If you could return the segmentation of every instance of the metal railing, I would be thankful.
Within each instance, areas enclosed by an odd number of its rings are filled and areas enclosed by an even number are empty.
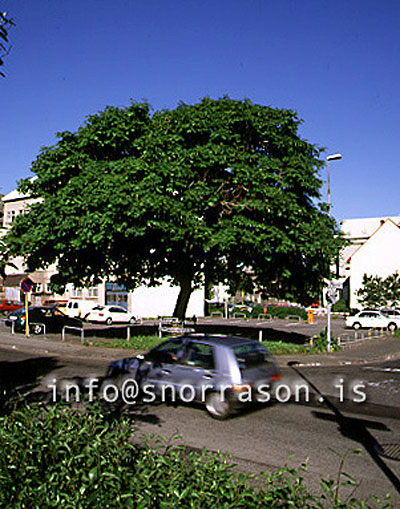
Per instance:
[[[299,315],[288,315],[287,317],[286,315],[286,320],[289,321],[295,321],[299,322],[303,320],[302,319]]]
[[[41,327],[40,331],[35,334],[40,334],[42,331],[45,338],[46,334],[46,325],[43,323],[33,322],[29,322],[29,332],[31,332],[31,330],[32,326],[37,325]],[[11,334],[14,335],[15,333],[15,325],[16,321],[6,318],[2,318],[0,321],[4,322],[11,322]],[[25,324],[23,328],[25,331]]]
[[[195,332],[195,329],[186,327],[185,322],[173,317],[171,318],[161,318],[159,322],[158,329],[158,335],[161,340],[163,333],[167,333],[173,335],[179,335],[181,334]]]
[[[36,325],[41,327],[42,328],[38,331],[40,332],[35,332],[33,333],[39,335],[43,330],[43,335],[45,338],[46,334],[46,325],[43,323],[41,323],[29,322],[29,332],[31,332],[31,326],[35,326]],[[14,322],[13,323],[14,325]]]
[[[62,341],[65,341],[65,330],[67,329],[72,330],[76,330],[80,331],[81,341],[82,345],[83,344],[85,340],[84,335],[84,329],[83,327],[65,326],[64,326],[62,330]]]
[[[268,314],[266,314],[262,313],[264,314],[259,314],[258,316],[258,320],[272,321],[272,315]]]
[[[241,312],[234,312],[232,315],[233,318],[238,319],[243,319],[241,318],[246,319],[247,317],[247,315],[245,313]]]

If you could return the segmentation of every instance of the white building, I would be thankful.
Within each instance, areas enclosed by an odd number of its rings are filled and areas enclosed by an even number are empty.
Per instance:
[[[361,308],[360,304],[356,294],[357,290],[361,288],[364,274],[378,276],[384,278],[400,270],[400,216],[343,220],[342,231],[350,244],[341,252],[339,275],[345,280],[344,287],[344,298],[349,301],[350,308]]]

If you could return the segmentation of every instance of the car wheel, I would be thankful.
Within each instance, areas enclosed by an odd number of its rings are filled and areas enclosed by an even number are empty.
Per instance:
[[[41,334],[42,330],[42,326],[38,324],[34,324],[33,326],[32,324],[31,330],[33,334],[37,335]]]
[[[353,329],[357,330],[361,328],[361,324],[359,322],[355,322],[353,325]]]
[[[390,324],[389,322],[388,329],[389,330],[392,332],[393,332],[397,329],[397,325],[395,323],[391,322]]]
[[[106,323],[107,325],[111,325],[112,323],[112,319],[110,316],[108,319],[107,317]]]
[[[136,318],[134,317],[132,317],[129,321],[130,324],[134,324],[136,322]]]
[[[229,402],[226,398],[222,399],[222,394],[214,392],[212,392],[207,395],[205,403],[208,413],[214,418],[219,420],[223,420],[228,418],[231,414],[231,406]]]

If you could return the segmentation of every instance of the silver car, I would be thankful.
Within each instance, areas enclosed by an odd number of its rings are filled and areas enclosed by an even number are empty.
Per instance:
[[[136,380],[142,390],[142,395],[149,394],[150,387],[158,397],[168,395],[186,402],[194,401],[204,403],[207,410],[213,418],[224,419],[248,403],[255,401],[269,401],[260,397],[260,395],[267,396],[275,381],[280,379],[279,367],[269,351],[259,342],[246,338],[220,335],[189,334],[179,337],[166,340],[145,354],[112,362],[109,367],[106,377],[130,377]]]

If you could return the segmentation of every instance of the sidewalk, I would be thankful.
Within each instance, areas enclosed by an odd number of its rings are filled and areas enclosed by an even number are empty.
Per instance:
[[[291,361],[296,361],[302,365],[313,366],[332,366],[339,365],[362,364],[374,362],[382,362],[400,359],[400,339],[391,335],[380,338],[366,339],[343,347],[342,350],[336,352],[304,355],[286,355],[278,357],[282,366]]]

